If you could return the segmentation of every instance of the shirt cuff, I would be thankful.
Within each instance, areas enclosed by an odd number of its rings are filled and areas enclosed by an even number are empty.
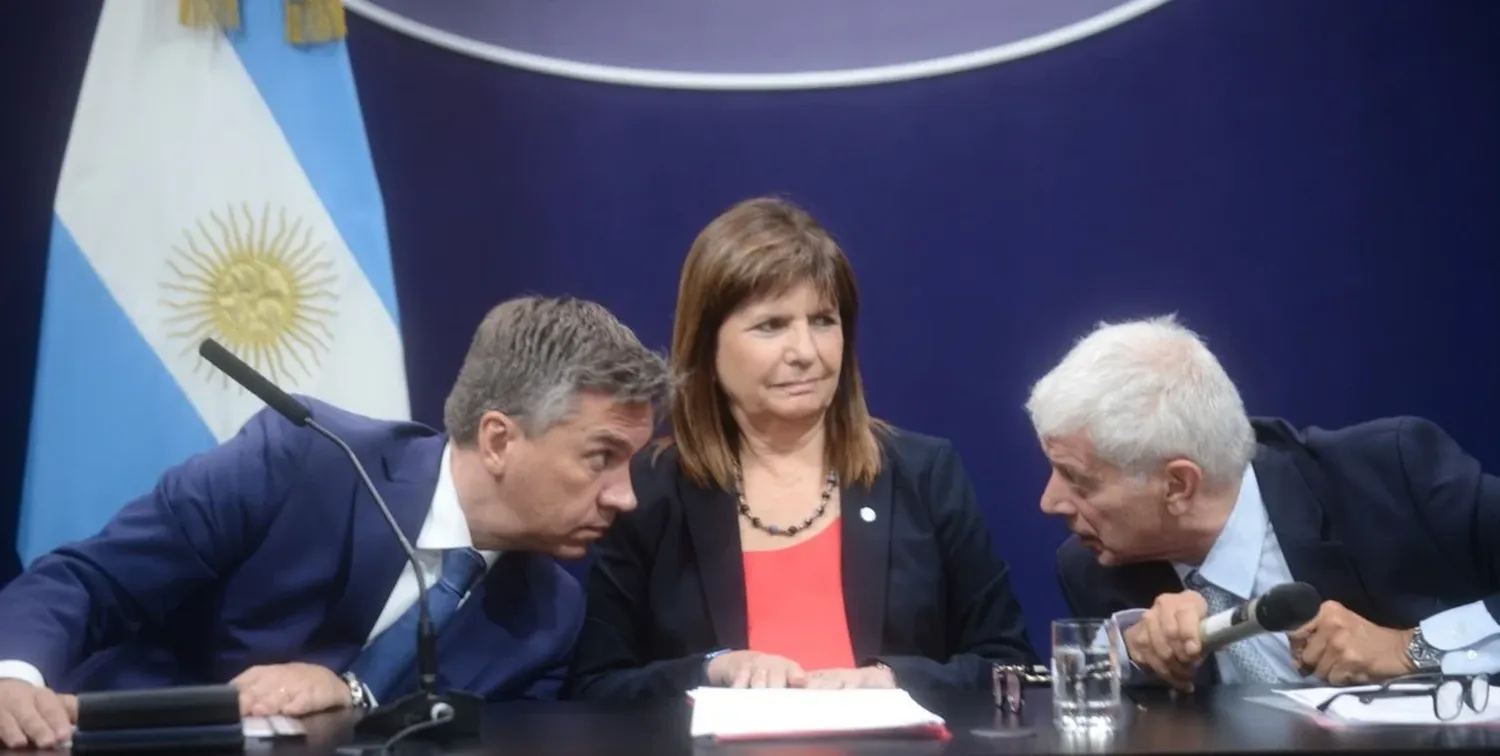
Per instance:
[[[1117,612],[1111,616],[1122,634],[1127,629],[1140,621],[1146,612],[1146,609],[1137,608]]]
[[[1122,680],[1128,681],[1135,675],[1139,673],[1140,669],[1130,657],[1127,645],[1124,640],[1125,631],[1141,620],[1147,610],[1138,608],[1117,612],[1111,616],[1118,629],[1118,655],[1126,663],[1120,664]]]
[[[44,677],[38,669],[29,663],[18,660],[2,660],[0,664],[0,679],[16,679],[25,681],[37,687],[46,687]]]
[[[1444,652],[1441,663],[1442,671],[1447,674],[1472,674],[1500,672],[1500,627],[1481,600],[1431,616],[1420,623],[1423,638],[1436,649]]]

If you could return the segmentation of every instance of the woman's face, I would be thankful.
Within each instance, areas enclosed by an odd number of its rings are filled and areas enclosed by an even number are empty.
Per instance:
[[[839,382],[844,336],[836,304],[820,296],[811,282],[801,282],[781,295],[748,302],[729,316],[719,329],[716,362],[717,379],[737,413],[747,417],[783,420],[802,420],[823,415],[831,404]]]

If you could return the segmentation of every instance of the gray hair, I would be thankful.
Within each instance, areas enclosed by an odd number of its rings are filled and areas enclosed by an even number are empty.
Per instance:
[[[1254,435],[1238,390],[1200,337],[1170,315],[1116,324],[1103,323],[1071,349],[1062,361],[1033,386],[1026,408],[1039,437],[1045,438],[1087,433],[1099,458],[1135,477],[1146,475],[1168,459],[1187,458],[1200,465],[1209,484],[1226,485],[1238,480],[1255,452]]]
[[[569,415],[580,390],[596,390],[610,393],[617,402],[659,404],[668,393],[669,375],[664,357],[644,347],[633,333],[600,304],[570,297],[553,298],[530,296],[509,300],[493,308],[481,322],[444,408],[444,423],[455,444],[468,445],[475,442],[481,417],[488,411],[498,411],[516,418],[528,434],[542,433]]]

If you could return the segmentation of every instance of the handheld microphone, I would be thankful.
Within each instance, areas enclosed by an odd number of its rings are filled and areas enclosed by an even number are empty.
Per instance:
[[[1276,585],[1265,593],[1236,607],[1205,618],[1200,624],[1204,655],[1246,638],[1265,633],[1291,631],[1301,626],[1317,616],[1321,602],[1320,593],[1312,586],[1304,581]]]
[[[478,738],[480,698],[457,690],[441,695],[436,690],[436,634],[431,622],[427,588],[413,546],[403,532],[357,456],[346,442],[314,420],[311,411],[213,339],[206,339],[200,344],[199,355],[296,426],[310,428],[339,447],[352,463],[364,486],[377,505],[406,556],[417,578],[419,611],[417,644],[418,691],[378,707],[361,718],[354,728],[356,733],[395,739],[409,735],[439,740]]]

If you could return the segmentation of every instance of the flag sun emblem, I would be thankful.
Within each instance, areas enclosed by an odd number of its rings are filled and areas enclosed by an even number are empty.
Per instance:
[[[273,224],[271,206],[265,205],[257,222],[247,203],[238,210],[231,205],[222,219],[216,211],[208,213],[211,229],[199,218],[194,229],[184,229],[184,244],[173,246],[174,255],[166,260],[173,279],[163,283],[171,339],[187,341],[182,354],[194,353],[204,338],[213,338],[274,381],[296,382],[298,375],[311,378],[320,354],[328,352],[333,335],[327,323],[337,314],[333,308],[337,300],[332,263],[321,255],[323,243],[314,244],[312,229],[297,218],[289,224],[285,208],[279,210]]]

